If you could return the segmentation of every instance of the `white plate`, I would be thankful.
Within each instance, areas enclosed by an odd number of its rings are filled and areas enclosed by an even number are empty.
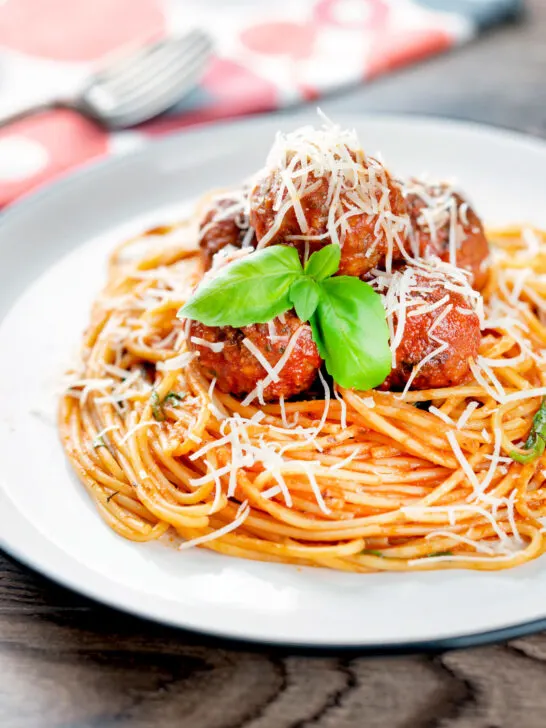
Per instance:
[[[312,647],[404,648],[452,646],[506,636],[544,626],[534,622],[546,618],[546,558],[510,571],[491,573],[454,571],[408,574],[357,575],[240,560],[201,550],[179,552],[161,544],[135,544],[118,537],[103,523],[86,493],[67,466],[55,430],[55,390],[86,322],[90,302],[102,285],[106,255],[113,244],[147,225],[176,219],[186,201],[212,187],[239,180],[260,165],[280,123],[285,130],[316,119],[310,114],[303,117],[264,118],[204,129],[154,142],[135,154],[92,167],[20,202],[0,217],[0,315],[5,317],[0,327],[0,522],[4,549],[37,570],[86,595],[144,617],[224,637]],[[544,183],[546,176],[546,145],[536,140],[497,130],[430,119],[374,116],[339,120],[357,128],[367,151],[381,150],[389,165],[402,174],[426,172],[459,179],[488,223],[527,221],[546,226]]]

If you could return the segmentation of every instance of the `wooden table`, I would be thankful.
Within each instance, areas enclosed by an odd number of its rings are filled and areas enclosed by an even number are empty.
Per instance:
[[[546,724],[546,634],[515,640],[507,644],[429,656],[385,658],[290,657],[259,648],[236,651],[224,645],[206,646],[201,638],[153,625],[98,606],[59,587],[0,556],[0,727],[7,728],[108,728],[112,727],[269,728],[545,728]],[[528,18],[520,24],[495,30],[468,47],[385,78],[370,87],[338,95],[323,106],[328,112],[381,110],[408,111],[452,116],[507,126],[546,136],[546,0],[531,0]]]

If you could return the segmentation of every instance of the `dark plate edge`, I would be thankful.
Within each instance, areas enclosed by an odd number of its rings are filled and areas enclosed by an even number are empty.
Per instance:
[[[0,550],[0,554],[5,556],[12,562],[29,570],[34,577],[48,580],[71,593],[85,599],[95,608],[109,611],[114,618],[129,614],[135,621],[135,628],[152,624],[173,633],[176,639],[192,644],[197,642],[201,645],[216,649],[231,649],[237,651],[260,651],[265,647],[269,652],[280,655],[297,655],[316,657],[335,655],[353,657],[364,656],[368,657],[397,656],[416,654],[429,654],[433,655],[448,651],[477,647],[511,640],[531,635],[546,630],[546,617],[501,628],[464,635],[435,639],[393,643],[384,645],[371,645],[367,643],[357,643],[350,645],[341,645],[329,644],[321,645],[275,641],[252,638],[235,638],[227,636],[220,631],[184,628],[171,622],[148,615],[144,616],[137,610],[126,606],[121,607],[104,597],[98,598],[86,592],[86,589],[75,588],[60,577],[45,570],[38,570],[28,559],[3,546]]]

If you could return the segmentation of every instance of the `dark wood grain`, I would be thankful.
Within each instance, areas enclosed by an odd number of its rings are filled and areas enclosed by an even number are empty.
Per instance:
[[[153,625],[99,606],[52,584],[0,555],[0,727],[5,728],[175,728],[457,728],[544,728],[546,724],[546,634],[542,634],[501,645],[431,656],[387,658],[305,657],[274,653],[264,649],[231,649],[223,645],[209,645],[196,636]],[[546,1],[532,0],[525,22],[499,28],[467,47],[380,80],[372,86],[336,96],[323,105],[329,112],[379,110],[429,113],[472,119],[546,135]]]

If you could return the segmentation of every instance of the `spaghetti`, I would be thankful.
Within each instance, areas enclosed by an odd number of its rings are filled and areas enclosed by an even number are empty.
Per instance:
[[[546,391],[546,233],[530,228],[515,227],[488,231],[491,253],[489,280],[483,292],[483,335],[478,356],[471,365],[472,378],[463,385],[400,393],[338,389],[319,375],[324,394],[311,398],[260,405],[256,398],[248,402],[222,392],[202,374],[194,353],[189,351],[185,322],[175,318],[200,276],[193,221],[171,228],[159,228],[118,248],[111,256],[107,286],[96,303],[83,344],[82,364],[62,399],[59,416],[60,432],[66,453],[107,524],[121,536],[139,542],[171,536],[182,549],[195,545],[233,556],[362,572],[465,568],[486,570],[505,569],[537,558],[546,548],[542,519],[546,514],[546,456],[522,464],[509,455],[521,449]]]

